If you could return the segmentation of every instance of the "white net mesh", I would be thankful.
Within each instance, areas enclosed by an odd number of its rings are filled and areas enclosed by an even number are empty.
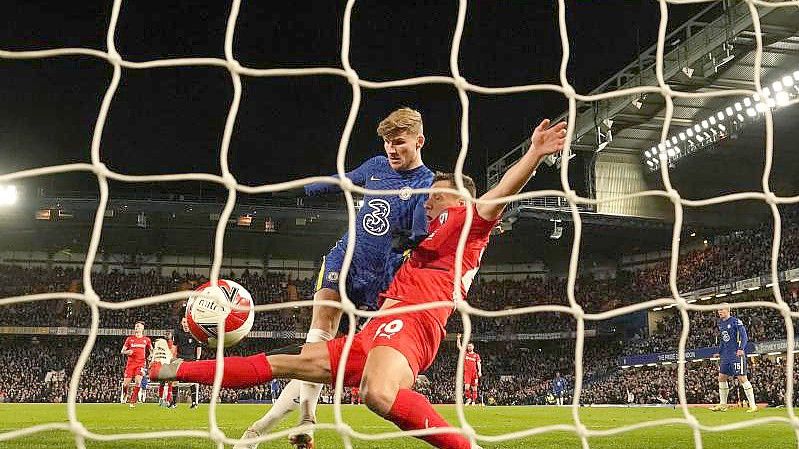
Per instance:
[[[356,186],[344,176],[346,151],[359,109],[362,89],[378,89],[425,84],[447,84],[456,87],[461,105],[461,146],[455,169],[458,193],[469,196],[461,177],[469,146],[469,92],[496,95],[535,91],[556,91],[569,99],[567,142],[573,136],[577,101],[592,101],[650,93],[663,95],[666,105],[661,141],[668,137],[674,108],[673,98],[739,97],[755,94],[755,90],[730,90],[689,93],[672,90],[664,78],[664,44],[668,20],[668,4],[699,3],[703,0],[659,0],[660,14],[656,64],[657,86],[643,86],[594,95],[580,95],[567,81],[569,50],[565,0],[558,0],[558,21],[562,50],[560,85],[540,84],[489,88],[471,84],[460,74],[458,60],[468,1],[460,0],[450,56],[451,76],[426,76],[382,82],[361,80],[349,61],[351,15],[356,0],[347,1],[343,22],[341,68],[255,69],[241,66],[234,57],[233,42],[241,0],[233,0],[226,28],[224,48],[225,58],[181,58],[133,62],[124,60],[115,48],[115,32],[123,0],[115,0],[106,37],[107,51],[85,48],[62,48],[32,51],[0,51],[0,58],[31,59],[82,55],[105,59],[113,68],[113,76],[101,104],[91,141],[91,162],[42,167],[0,176],[0,182],[64,172],[91,172],[97,177],[100,197],[83,272],[83,294],[63,292],[1,298],[0,306],[52,299],[84,301],[91,311],[91,329],[71,378],[67,403],[68,423],[48,423],[0,433],[0,441],[7,441],[50,430],[67,430],[73,434],[77,448],[85,448],[85,440],[112,441],[180,437],[198,437],[212,439],[219,447],[238,441],[223,433],[216,422],[216,406],[220,390],[222,369],[217,370],[208,417],[210,431],[170,431],[116,434],[99,434],[89,431],[77,417],[76,400],[80,376],[94,346],[99,326],[99,309],[126,309],[187,298],[192,293],[185,291],[120,302],[104,302],[92,288],[91,274],[98,248],[109,193],[108,179],[126,182],[206,181],[223,185],[229,193],[216,230],[211,279],[218,279],[222,262],[224,232],[239,192],[251,194],[280,191],[315,182],[337,183],[345,193],[349,235],[355,235],[355,204],[351,193],[372,194],[401,193],[397,191],[372,191]],[[604,201],[617,201],[634,197],[666,197],[673,203],[675,212],[669,281],[672,297],[644,302],[600,313],[586,313],[575,299],[575,285],[582,233],[577,204],[598,204],[597,200],[579,197],[571,187],[567,176],[569,157],[562,157],[560,176],[563,190],[530,191],[502,200],[508,201],[556,195],[568,200],[575,228],[568,271],[567,292],[569,306],[545,305],[489,312],[472,307],[461,300],[459,287],[452,292],[464,325],[464,338],[468,342],[471,331],[470,316],[494,317],[544,312],[561,312],[573,315],[576,321],[574,396],[572,406],[573,424],[550,425],[497,435],[478,435],[468,422],[463,409],[463,365],[465,344],[460,352],[456,378],[457,428],[369,434],[356,431],[342,419],[343,376],[335,384],[334,424],[318,424],[314,428],[337,430],[347,448],[352,447],[352,439],[383,440],[404,436],[459,431],[473,441],[500,442],[555,431],[576,432],[584,448],[589,448],[589,437],[606,436],[677,423],[691,427],[696,448],[703,447],[701,431],[719,432],[777,422],[791,424],[799,439],[799,421],[793,409],[794,331],[792,318],[799,318],[799,312],[792,312],[780,293],[777,266],[781,235],[781,219],[777,204],[799,203],[799,197],[777,197],[768,186],[773,156],[773,122],[770,110],[765,109],[765,162],[761,191],[737,193],[700,200],[684,200],[670,182],[667,164],[660,164],[665,190],[645,191]],[[720,306],[687,303],[677,289],[677,268],[684,207],[697,207],[749,199],[763,201],[772,209],[774,227],[770,269],[774,302],[759,301],[732,303],[733,308],[768,307],[782,313],[787,333],[785,404],[788,417],[767,417],[719,426],[702,425],[690,412],[685,393],[685,351],[690,328],[688,311],[713,311]],[[110,107],[121,78],[122,68],[139,69],[182,66],[214,66],[227,68],[234,89],[219,153],[222,176],[202,173],[133,176],[110,171],[100,160],[101,137]],[[228,165],[228,150],[242,95],[241,76],[280,77],[335,75],[346,79],[352,90],[352,101],[337,152],[337,171],[341,178],[315,177],[268,185],[252,186],[238,184]],[[665,305],[675,305],[681,314],[682,328],[678,352],[678,396],[683,418],[657,420],[601,430],[588,429],[580,420],[579,405],[583,373],[584,321],[601,320]],[[354,335],[355,316],[377,316],[438,307],[451,307],[451,303],[440,302],[392,309],[390,313],[358,311],[345,293],[344,275],[340,277],[342,304],[327,302],[349,314],[351,328],[339,369],[343,369]],[[756,91],[761,91],[760,76],[763,52],[759,7],[799,7],[799,1],[776,2],[745,0],[750,12],[757,45],[753,77]],[[468,207],[467,225],[461,235],[456,260],[456,279],[460,279],[462,255],[472,212]],[[298,306],[310,307],[312,300],[275,304],[260,304],[255,309],[260,312]],[[342,272],[346,274],[352,258],[354,239],[349,239]],[[285,437],[289,430],[258,437],[258,442]],[[223,350],[221,342],[217,349],[217,367],[221,369]],[[416,189],[413,193],[430,193],[430,189]],[[571,153],[568,143],[563,156]]]

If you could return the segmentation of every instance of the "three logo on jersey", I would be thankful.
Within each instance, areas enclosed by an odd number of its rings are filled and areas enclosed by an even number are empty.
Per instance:
[[[363,216],[362,224],[363,229],[370,234],[377,236],[385,235],[389,231],[390,225],[388,218],[391,211],[390,203],[387,200],[379,198],[375,198],[368,201],[365,206],[371,208],[371,212]],[[401,200],[406,201],[412,197],[412,189],[408,186],[403,186],[398,196]],[[372,175],[369,181],[381,181],[382,179]]]
[[[376,198],[370,200],[366,205],[372,209],[372,211],[364,216],[362,222],[364,230],[373,235],[378,236],[386,235],[390,227],[388,217],[391,211],[390,203],[383,199]]]

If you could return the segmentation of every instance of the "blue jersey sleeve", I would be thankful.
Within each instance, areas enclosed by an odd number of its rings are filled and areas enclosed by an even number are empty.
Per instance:
[[[346,177],[350,179],[355,185],[362,186],[365,184],[370,172],[380,159],[381,157],[377,156],[366,161],[354,170],[346,173]],[[325,183],[312,183],[305,186],[304,189],[307,196],[316,196],[333,193],[341,192],[341,189],[338,185]],[[333,174],[333,178],[339,178],[338,174]]]
[[[748,337],[747,332],[743,323],[740,319],[737,320],[738,332],[738,349],[745,350],[748,343]]]
[[[427,237],[428,224],[424,205],[427,199],[427,195],[423,195],[418,198],[416,206],[413,212],[413,218],[411,232],[411,239],[414,244],[417,244]]]

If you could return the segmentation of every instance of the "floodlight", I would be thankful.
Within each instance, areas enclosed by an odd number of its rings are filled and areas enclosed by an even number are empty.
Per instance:
[[[790,102],[790,98],[787,92],[783,91],[779,92],[776,96],[776,104],[780,106],[784,106],[788,104]]]
[[[6,186],[0,186],[0,206],[7,206],[12,205],[16,203],[18,198],[18,193],[15,185],[8,185]]]

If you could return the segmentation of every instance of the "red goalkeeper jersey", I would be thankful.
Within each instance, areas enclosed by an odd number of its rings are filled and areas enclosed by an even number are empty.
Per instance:
[[[124,350],[132,350],[133,352],[128,358],[127,362],[130,364],[133,363],[139,363],[144,364],[146,359],[146,351],[152,350],[152,346],[150,338],[145,336],[137,337],[132,335],[127,337],[123,346]]]
[[[451,301],[453,297],[456,254],[460,233],[464,226],[467,212],[465,206],[449,208],[429,224],[429,235],[412,253],[410,259],[401,266],[386,292],[382,293],[380,297],[400,300],[404,305],[441,301]],[[461,278],[458,283],[464,299],[479,268],[482,255],[489,241],[489,235],[499,220],[484,220],[473,206],[473,217],[463,254]],[[443,328],[452,310],[439,308],[427,311],[437,317]]]
[[[464,362],[464,373],[471,373],[469,372],[478,373],[478,365],[481,359],[479,354],[475,352],[466,352]]]

